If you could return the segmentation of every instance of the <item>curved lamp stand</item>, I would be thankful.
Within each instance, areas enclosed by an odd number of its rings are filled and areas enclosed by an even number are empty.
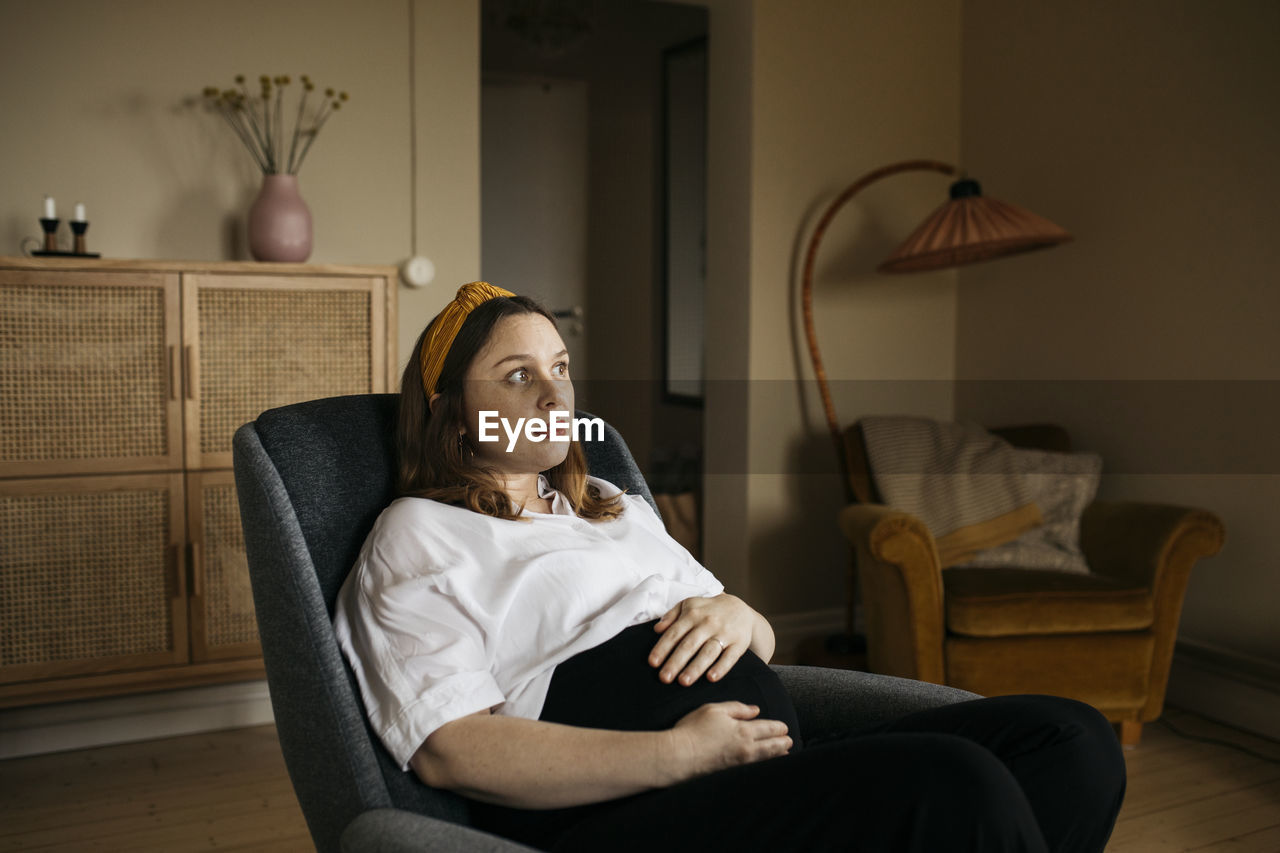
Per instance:
[[[852,500],[853,496],[849,476],[848,462],[818,345],[813,319],[812,290],[813,271],[817,250],[828,226],[838,211],[861,190],[883,178],[906,171],[930,170],[953,176],[956,172],[955,167],[939,161],[923,160],[902,161],[871,171],[850,185],[831,202],[821,216],[809,240],[804,259],[801,290],[802,308],[806,338],[828,425],[838,458],[847,499]]]
[[[950,200],[935,210],[878,269],[882,272],[903,272],[935,270],[1056,245],[1072,238],[1065,230],[1046,219],[1017,206],[982,196],[978,182],[966,178],[952,183]],[[811,234],[803,262],[801,293],[805,333],[830,432],[840,465],[847,499],[853,500],[848,461],[817,341],[813,320],[812,279],[817,250],[825,231],[837,212],[861,190],[881,179],[908,171],[933,171],[952,176],[959,171],[952,164],[931,160],[906,160],[875,169],[851,184],[828,205]]]

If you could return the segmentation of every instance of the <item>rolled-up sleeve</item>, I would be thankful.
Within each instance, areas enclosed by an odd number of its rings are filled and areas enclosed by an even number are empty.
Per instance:
[[[430,574],[408,577],[389,573],[376,562],[362,557],[339,594],[334,624],[339,643],[355,673],[372,727],[402,769],[407,769],[410,758],[432,732],[450,721],[502,704],[506,699],[490,671],[484,632],[452,597],[441,592]]]

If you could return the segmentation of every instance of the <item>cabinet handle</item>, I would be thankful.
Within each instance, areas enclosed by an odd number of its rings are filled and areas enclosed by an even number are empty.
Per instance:
[[[171,598],[177,599],[182,597],[182,586],[180,545],[170,543],[167,547],[166,560],[166,569],[171,587],[170,592]]]
[[[193,367],[194,355],[192,345],[186,345],[183,349],[183,369],[185,389],[185,395],[187,399],[195,399],[196,396],[194,387],[193,374]]]
[[[200,543],[193,542],[187,544],[188,556],[188,561],[190,572],[190,582],[191,596],[195,598],[202,598],[202,587],[201,580],[202,568],[200,560]]]
[[[177,378],[175,373],[177,357],[176,349],[176,345],[168,345],[167,350],[166,379],[166,398],[170,400],[177,400]]]

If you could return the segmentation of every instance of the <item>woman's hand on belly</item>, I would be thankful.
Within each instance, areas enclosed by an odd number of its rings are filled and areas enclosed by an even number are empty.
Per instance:
[[[681,768],[680,777],[691,778],[742,764],[750,763],[786,754],[793,744],[786,724],[778,720],[757,719],[761,708],[735,701],[705,704],[683,717],[670,732],[675,741],[677,761],[673,763]]]
[[[722,594],[712,597],[695,597],[686,599],[666,613],[654,628],[662,634],[649,656],[650,665],[660,669],[659,678],[665,683],[692,684],[705,673],[709,681],[715,681],[724,677],[748,648],[766,662],[771,658],[774,648],[774,635],[767,621],[738,597],[728,594]]]

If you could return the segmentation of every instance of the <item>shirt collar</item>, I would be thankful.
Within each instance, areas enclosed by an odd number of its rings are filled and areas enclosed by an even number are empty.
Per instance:
[[[551,487],[545,475],[539,474],[537,482],[537,492],[539,498],[549,498],[551,502],[551,515],[574,515],[572,508],[568,500],[558,491]]]

